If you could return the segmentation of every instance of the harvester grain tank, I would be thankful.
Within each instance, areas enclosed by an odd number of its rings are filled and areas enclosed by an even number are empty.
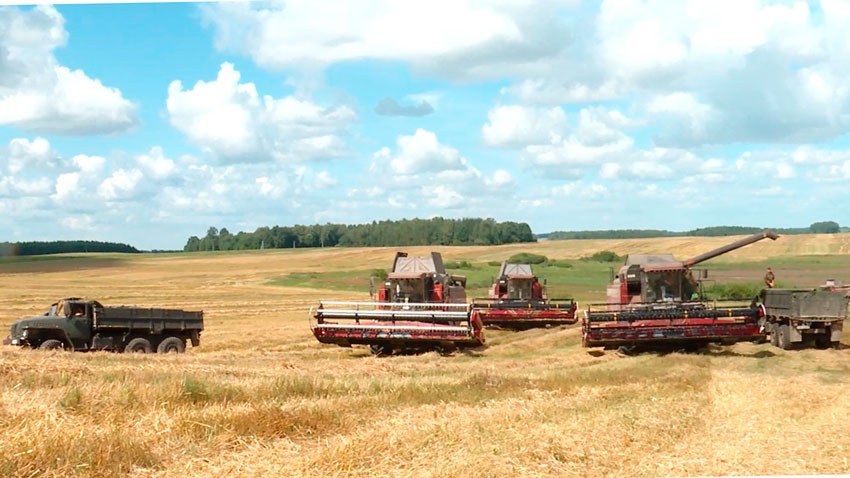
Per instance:
[[[424,257],[411,257],[400,251],[395,258],[392,270],[378,293],[378,302],[353,302],[321,301],[317,308],[311,308],[311,329],[319,342],[347,347],[353,345],[368,345],[374,355],[387,355],[398,352],[438,350],[443,351],[482,346],[485,342],[482,324],[476,311],[466,302],[465,277],[446,273],[440,253],[434,252]]]
[[[768,238],[774,240],[779,236],[771,231],[763,231],[683,261],[678,261],[670,254],[628,255],[624,265],[607,288],[607,304],[591,304],[586,313],[581,327],[584,346],[624,347],[685,343],[699,345],[710,342],[730,342],[759,339],[763,336],[758,322],[762,309],[753,303],[736,305],[725,301],[706,301],[701,297],[699,285],[693,274],[693,266],[718,256]]]
[[[478,298],[474,300],[473,307],[478,313],[484,325],[518,329],[555,325],[572,324],[576,322],[576,303],[571,299],[551,299],[546,296],[545,289],[534,272],[531,264],[515,264],[502,262],[499,274],[491,288],[487,298]]]

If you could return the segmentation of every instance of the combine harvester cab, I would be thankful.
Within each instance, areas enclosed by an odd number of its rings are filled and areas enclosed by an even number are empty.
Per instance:
[[[503,261],[498,277],[493,284],[488,298],[478,298],[473,301],[473,309],[477,311],[484,325],[515,329],[523,329],[576,323],[577,319],[576,313],[577,305],[573,299],[550,299],[546,296],[544,288],[535,275],[530,264],[511,264]]]
[[[378,302],[351,302],[323,301],[310,311],[312,332],[319,342],[347,347],[354,345],[368,345],[372,353],[378,355],[435,350],[447,353],[460,348],[471,348],[484,346],[483,326],[476,311],[466,302],[465,277],[447,274],[439,253],[433,253],[428,257],[408,257],[406,253],[399,252],[385,283],[378,292]]]
[[[731,343],[742,341],[756,341],[764,338],[759,322],[764,312],[755,302],[720,300],[710,301],[701,299],[699,287],[691,269],[694,265],[764,239],[777,239],[778,235],[771,231],[764,231],[684,261],[676,261],[671,254],[647,255],[628,255],[625,264],[608,287],[606,304],[590,304],[582,321],[582,342],[585,347],[627,348],[691,345],[700,346],[712,342]]]

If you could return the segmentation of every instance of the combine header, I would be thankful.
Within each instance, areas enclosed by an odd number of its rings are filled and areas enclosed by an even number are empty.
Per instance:
[[[411,257],[399,251],[385,283],[378,292],[378,302],[344,302],[322,301],[317,308],[311,309],[311,329],[319,342],[347,347],[354,345],[368,345],[372,353],[378,355],[389,355],[395,352],[413,352],[433,350],[448,352],[459,348],[478,347],[484,344],[482,325],[478,315],[466,301],[465,277],[446,273],[440,253],[432,253],[427,257]]]
[[[707,301],[702,299],[698,284],[691,269],[694,265],[766,238],[774,240],[779,237],[773,231],[764,231],[684,261],[676,261],[671,254],[647,255],[628,255],[625,264],[607,288],[607,304],[592,304],[588,309],[582,323],[582,340],[584,346],[633,347],[644,345],[682,344],[701,345],[711,342],[731,342],[763,339],[759,320],[764,311],[754,303],[734,303],[730,301]]]
[[[520,329],[554,325],[571,324],[576,323],[576,303],[571,299],[549,299],[546,295],[543,287],[534,273],[530,264],[511,264],[503,262],[498,276],[490,291],[488,298],[478,298],[473,301],[473,309],[477,311],[484,325]]]

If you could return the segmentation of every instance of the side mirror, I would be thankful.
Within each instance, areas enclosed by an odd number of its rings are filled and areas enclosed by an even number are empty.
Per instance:
[[[703,279],[707,279],[708,277],[708,270],[706,269],[702,269],[701,272],[701,278]]]

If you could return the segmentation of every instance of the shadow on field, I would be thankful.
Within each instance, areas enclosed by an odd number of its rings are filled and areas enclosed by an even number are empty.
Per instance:
[[[657,347],[639,347],[635,346],[627,347],[621,347],[615,350],[604,351],[602,350],[591,350],[586,353],[594,357],[603,357],[607,351],[623,357],[649,354],[663,356],[674,354],[701,355],[724,357],[742,357],[759,359],[773,357],[777,354],[769,350],[759,350],[752,353],[744,353],[732,350],[729,346],[715,345],[711,344],[703,347],[685,347],[679,346]]]
[[[122,265],[127,261],[123,258],[109,257],[95,257],[56,255],[58,256],[32,256],[0,257],[0,273],[7,274],[42,272],[62,272],[117,267]]]
[[[768,358],[776,356],[776,354],[769,350],[760,350],[753,353],[742,353],[734,351],[728,348],[722,348],[714,350],[706,349],[698,352],[703,355],[719,356],[734,357],[743,357],[760,359],[761,358]]]

